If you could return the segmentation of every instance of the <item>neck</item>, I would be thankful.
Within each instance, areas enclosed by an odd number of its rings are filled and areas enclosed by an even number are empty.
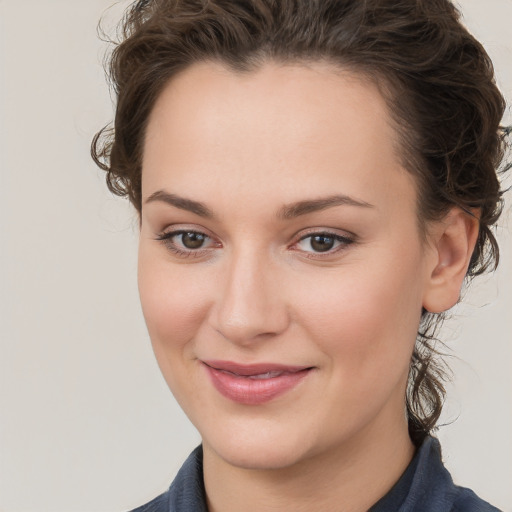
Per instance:
[[[404,421],[399,425],[382,429],[382,425],[372,425],[347,442],[329,451],[300,461],[290,467],[267,470],[247,469],[233,466],[217,455],[208,445],[204,444],[204,476],[209,512],[232,512],[242,510],[246,512],[262,512],[279,511],[283,512],[322,511],[365,512],[390,490],[405,470],[414,455],[414,447],[408,435],[407,423]]]

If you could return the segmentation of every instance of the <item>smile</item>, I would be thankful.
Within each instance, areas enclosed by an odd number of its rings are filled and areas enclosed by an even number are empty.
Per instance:
[[[204,366],[215,388],[225,397],[237,403],[248,405],[256,405],[265,403],[285,393],[293,388],[309,374],[313,367],[281,365],[266,363],[251,365],[242,365],[227,361],[203,361]]]

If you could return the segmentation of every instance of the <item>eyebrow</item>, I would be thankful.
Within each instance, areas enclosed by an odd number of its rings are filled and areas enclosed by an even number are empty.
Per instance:
[[[168,193],[162,190],[159,190],[152,194],[146,199],[145,204],[153,202],[162,202],[183,210],[191,212],[199,216],[207,218],[213,218],[214,216],[212,211],[203,203]]]
[[[344,205],[366,208],[373,208],[374,206],[367,202],[350,197],[346,195],[335,195],[316,199],[298,201],[284,206],[279,209],[277,216],[279,218],[287,220],[333,207]],[[205,218],[214,218],[214,214],[204,203],[196,201],[160,190],[150,195],[146,200],[145,204],[153,202],[162,202],[183,210],[188,211]]]
[[[335,195],[317,199],[299,201],[282,207],[279,211],[278,216],[284,219],[289,219],[337,206],[345,205],[366,208],[374,208],[374,206],[364,201],[355,199],[346,195]]]

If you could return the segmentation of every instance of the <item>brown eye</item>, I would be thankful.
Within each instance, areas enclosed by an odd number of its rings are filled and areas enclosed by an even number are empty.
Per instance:
[[[327,232],[318,232],[305,236],[299,240],[296,247],[305,253],[314,254],[318,254],[327,253],[332,254],[349,246],[354,240],[344,236]]]
[[[164,232],[156,238],[165,248],[178,257],[183,258],[204,258],[207,254],[212,255],[211,250],[221,248],[222,244],[206,234],[200,231],[175,230],[177,231]]]
[[[336,241],[334,237],[325,235],[317,235],[310,237],[310,245],[312,249],[316,252],[325,252],[330,250],[334,247],[335,241]]]
[[[186,248],[192,250],[201,248],[205,242],[208,237],[202,233],[192,232],[186,232],[177,236],[181,238],[181,244]]]

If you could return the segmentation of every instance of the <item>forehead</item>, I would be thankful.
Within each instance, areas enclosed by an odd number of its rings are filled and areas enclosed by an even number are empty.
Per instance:
[[[158,99],[150,116],[145,140],[142,183],[144,197],[163,187],[193,188],[197,194],[204,196],[223,179],[231,194],[260,191],[267,196],[293,201],[300,198],[282,195],[331,194],[333,187],[341,187],[340,193],[359,195],[367,188],[367,194],[397,188],[401,179],[410,188],[410,175],[401,168],[396,137],[386,103],[376,86],[363,78],[328,64],[288,65],[269,63],[254,71],[241,73],[233,71],[218,63],[206,62],[191,66],[170,81]],[[369,196],[362,199],[372,202]]]

